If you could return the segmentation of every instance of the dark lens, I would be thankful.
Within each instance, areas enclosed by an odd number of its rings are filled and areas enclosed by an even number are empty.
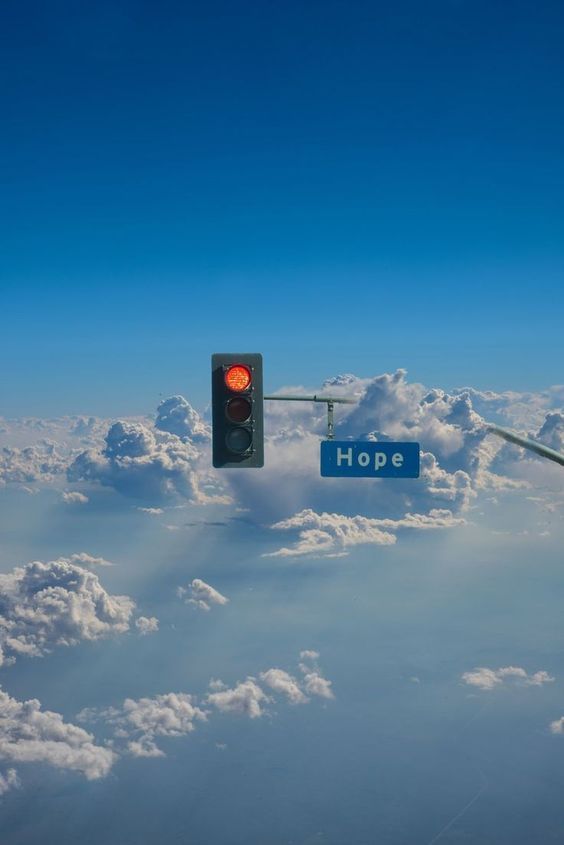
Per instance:
[[[225,439],[227,447],[232,453],[243,454],[250,448],[252,441],[251,432],[246,428],[233,428],[228,431]]]
[[[241,397],[237,397],[230,400],[227,404],[226,410],[227,416],[231,421],[239,423],[247,421],[251,415],[252,407],[251,402],[247,399]]]

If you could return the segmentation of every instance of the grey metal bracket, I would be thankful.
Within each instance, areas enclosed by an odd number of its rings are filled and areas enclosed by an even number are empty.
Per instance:
[[[327,440],[334,440],[334,404],[356,404],[358,400],[350,398],[318,396],[319,395],[307,396],[293,396],[265,395],[264,400],[297,401],[307,401],[327,404]]]

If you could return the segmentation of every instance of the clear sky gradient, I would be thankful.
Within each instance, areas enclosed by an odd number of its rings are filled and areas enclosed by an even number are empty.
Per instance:
[[[263,351],[267,386],[317,382],[342,370],[366,375],[405,366],[413,378],[432,385],[527,389],[562,381],[564,134],[564,8],[559,2],[407,2],[400,5],[374,2],[247,3],[111,2],[10,2],[4,5],[0,56],[4,80],[1,96],[0,346],[3,384],[0,414],[125,413],[152,411],[161,393],[183,392],[201,406],[209,400],[209,353],[234,349]]]

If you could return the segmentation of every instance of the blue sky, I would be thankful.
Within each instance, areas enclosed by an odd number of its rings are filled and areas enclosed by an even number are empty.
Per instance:
[[[488,434],[485,422],[503,424],[564,453],[563,294],[564,9],[561,3],[412,2],[160,3],[59,1],[6,3],[1,29],[0,176],[0,839],[3,845],[94,845],[183,840],[195,845],[455,845],[516,845],[563,840],[564,668],[561,645],[564,521],[562,468]],[[335,409],[337,438],[419,442],[422,474],[416,480],[320,478],[319,445],[326,432],[325,408],[304,403],[266,403],[264,469],[230,472],[212,469],[209,418],[211,352],[261,351],[267,389],[331,390],[359,401]]]
[[[4,68],[11,83],[2,90],[3,197],[0,281],[3,292],[0,340],[5,361],[5,413],[118,413],[151,411],[160,393],[189,392],[202,405],[208,393],[208,354],[225,348],[262,350],[270,386],[316,382],[339,371],[367,373],[405,366],[416,380],[456,386],[535,388],[558,381],[561,354],[563,133],[561,42],[564,16],[559,3],[407,3],[399,10],[373,3],[209,4],[204,9],[191,4],[97,3],[86,7],[62,1],[47,8],[38,3],[8,4],[2,35]]]

